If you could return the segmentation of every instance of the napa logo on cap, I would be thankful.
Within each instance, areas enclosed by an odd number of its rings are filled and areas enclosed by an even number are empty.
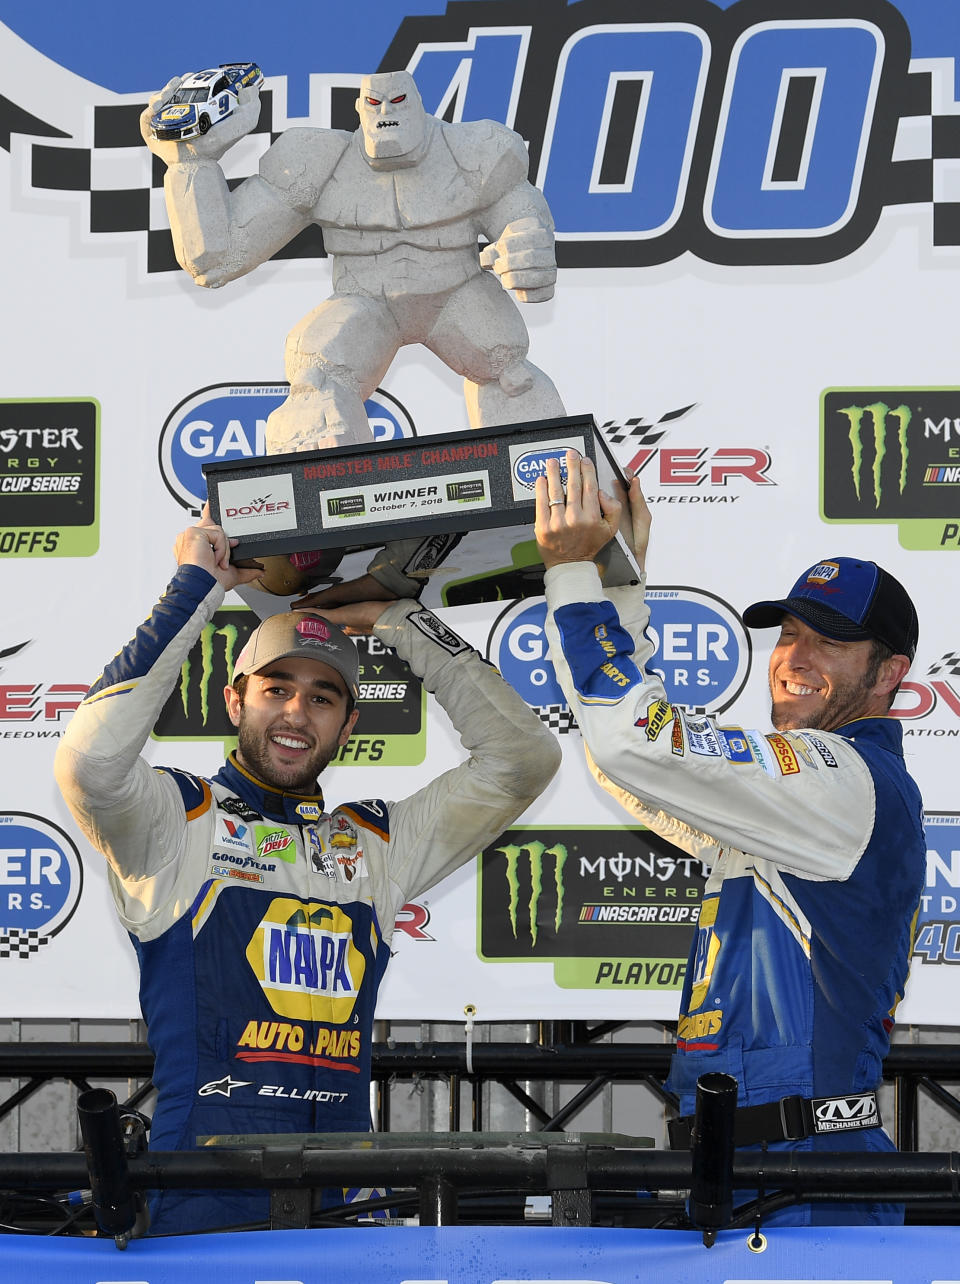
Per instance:
[[[822,562],[811,569],[807,578],[808,583],[824,584],[836,578],[839,574],[839,568],[835,562]]]
[[[530,500],[539,476],[545,475],[547,460],[558,459],[561,481],[565,486],[567,477],[566,462],[566,452],[572,449],[581,455],[585,454],[585,443],[582,436],[560,439],[532,446],[528,444],[510,445],[511,478],[514,500]]]

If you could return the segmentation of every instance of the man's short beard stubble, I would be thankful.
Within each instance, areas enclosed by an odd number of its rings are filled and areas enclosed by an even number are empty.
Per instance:
[[[858,681],[835,686],[818,712],[802,720],[794,721],[794,715],[783,712],[778,718],[776,703],[772,700],[771,721],[777,731],[802,729],[834,731],[861,716],[868,694],[877,683],[880,665],[884,656],[876,647],[869,656],[866,670]]]
[[[253,732],[243,713],[243,703],[241,698],[238,732],[238,758],[244,766],[264,784],[284,792],[303,793],[313,793],[318,778],[332,760],[339,748],[339,733],[335,744],[315,745],[301,773],[295,776],[279,778],[266,755],[263,739]],[[349,709],[340,730],[350,716]]]

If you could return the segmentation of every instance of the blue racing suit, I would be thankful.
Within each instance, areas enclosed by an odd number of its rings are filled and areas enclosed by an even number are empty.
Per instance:
[[[694,1114],[697,1079],[707,1071],[736,1077],[739,1106],[755,1106],[795,1095],[805,1098],[843,1097],[876,1089],[906,977],[925,872],[926,850],[920,794],[904,765],[900,724],[886,717],[860,719],[831,733],[805,730],[764,734],[670,705],[660,677],[646,668],[655,649],[644,631],[650,618],[641,586],[603,590],[594,566],[580,562],[553,567],[546,573],[547,631],[557,676],[580,726],[597,781],[646,825],[710,867],[681,997],[676,1051],[668,1080],[683,1116]],[[903,1220],[901,1206],[834,1203],[787,1210],[778,1221],[830,1224]],[[880,1126],[817,1134],[770,1148],[892,1150],[893,1144]]]
[[[368,1130],[372,1024],[398,910],[493,841],[544,789],[559,763],[559,748],[535,714],[465,642],[414,601],[390,603],[374,629],[378,639],[398,652],[451,716],[471,757],[399,803],[370,798],[327,810],[321,793],[282,794],[252,777],[233,756],[211,780],[175,769],[153,768],[139,755],[195,641],[222,601],[223,589],[205,570],[184,565],[137,634],[97,680],[72,719],[56,757],[57,779],[80,829],[107,858],[115,906],[139,956],[141,1005],[153,1051],[158,1095],[150,1146],[161,1151],[191,1148],[208,1135]],[[245,1223],[266,1218],[268,1201],[264,1192],[184,1192],[163,1192],[151,1206],[154,1233]]]

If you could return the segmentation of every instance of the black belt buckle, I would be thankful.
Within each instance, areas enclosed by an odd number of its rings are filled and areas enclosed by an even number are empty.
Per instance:
[[[813,1121],[810,1101],[798,1095],[781,1098],[778,1103],[780,1125],[782,1129],[782,1139],[786,1141],[796,1141],[804,1139],[813,1131]]]

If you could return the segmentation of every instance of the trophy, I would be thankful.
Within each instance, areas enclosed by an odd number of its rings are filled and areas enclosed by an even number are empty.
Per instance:
[[[237,543],[232,553],[235,562],[257,561],[283,554],[304,577],[318,583],[351,554],[362,553],[390,541],[421,540],[427,549],[445,537],[470,535],[456,545],[455,566],[443,561],[428,574],[424,602],[437,606],[542,594],[543,571],[532,535],[535,507],[534,486],[550,458],[559,459],[564,480],[566,452],[571,449],[595,463],[599,485],[609,493],[626,481],[590,415],[329,449],[222,461],[204,465],[211,515]],[[619,537],[610,543],[604,562],[604,583],[613,585],[637,582],[638,571]]]

